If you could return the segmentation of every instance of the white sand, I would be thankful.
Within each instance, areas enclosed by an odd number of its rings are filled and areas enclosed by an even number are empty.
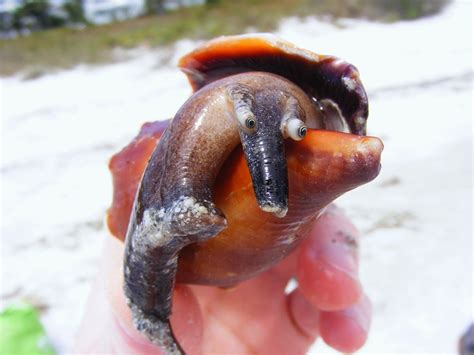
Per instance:
[[[472,7],[471,1],[457,1],[439,15],[418,21],[384,24],[341,20],[342,28],[312,19],[304,21],[289,19],[283,22],[278,32],[283,38],[318,52],[337,55],[357,65],[369,94],[371,106],[369,133],[384,138],[383,171],[376,181],[340,199],[341,204],[363,233],[361,272],[365,287],[374,304],[374,317],[370,339],[360,353],[453,353],[460,334],[473,318],[472,229]],[[170,117],[191,92],[184,76],[171,65],[162,65],[163,51],[143,51],[135,59],[117,64],[95,67],[81,67],[25,82],[17,78],[1,79],[2,158],[0,174],[3,187],[1,221],[1,301],[3,306],[13,299],[26,298],[44,308],[43,319],[54,342],[62,353],[70,344],[79,321],[104,235],[103,215],[111,199],[111,183],[107,168],[107,159],[134,136],[142,122]],[[197,44],[188,40],[175,45],[174,60]],[[319,341],[313,351],[331,351]]]

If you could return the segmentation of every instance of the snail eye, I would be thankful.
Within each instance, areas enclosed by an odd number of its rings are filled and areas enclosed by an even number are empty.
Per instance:
[[[248,134],[254,134],[257,130],[257,121],[254,115],[250,112],[248,112],[243,117],[238,115],[238,117],[241,127],[242,130]]]
[[[255,119],[251,118],[247,118],[245,121],[245,126],[250,130],[254,130],[256,126],[256,122]]]
[[[298,131],[298,133],[299,137],[304,138],[307,132],[307,127],[305,126],[301,126]]]
[[[299,119],[295,118],[291,118],[293,119],[288,120],[287,124],[286,129],[287,136],[294,140],[298,141],[302,140],[305,136],[307,132],[307,128],[304,122]]]

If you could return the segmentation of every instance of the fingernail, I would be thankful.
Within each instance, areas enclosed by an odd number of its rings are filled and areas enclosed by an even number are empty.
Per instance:
[[[363,331],[367,333],[370,327],[370,316],[371,304],[367,297],[364,294],[359,301],[353,306],[344,310],[340,311],[341,315],[350,319],[354,321],[357,325],[361,327]]]
[[[328,312],[323,311],[320,315],[320,333],[325,342],[336,350],[346,353],[353,353],[362,347],[366,341],[370,326],[371,308],[370,302],[366,296],[362,295],[356,303],[350,307],[343,310]]]
[[[334,243],[323,248],[319,250],[314,250],[313,257],[319,260],[322,260],[333,268],[343,273],[357,282],[359,282],[358,273],[358,269],[355,257],[349,253],[343,248],[347,248],[339,243]]]

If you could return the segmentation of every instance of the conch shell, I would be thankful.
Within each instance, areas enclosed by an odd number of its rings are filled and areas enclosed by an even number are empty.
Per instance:
[[[317,55],[300,49],[267,34],[219,38],[184,57],[180,63],[196,92],[180,109],[173,120],[145,124],[137,137],[111,160],[110,165],[114,181],[114,197],[107,220],[111,232],[122,240],[126,239],[125,272],[125,290],[137,328],[168,353],[183,353],[173,334],[169,323],[172,290],[175,282],[190,283],[228,287],[255,276],[281,260],[296,248],[312,223],[332,201],[342,194],[374,179],[379,172],[382,143],[378,138],[364,136],[368,112],[367,99],[356,68],[334,57]]]

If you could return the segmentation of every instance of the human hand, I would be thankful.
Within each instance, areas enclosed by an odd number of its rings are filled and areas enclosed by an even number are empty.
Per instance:
[[[295,252],[271,269],[254,278],[228,290],[212,287],[188,285],[177,285],[173,297],[172,327],[178,340],[188,354],[232,353],[247,354],[304,354],[319,336],[334,349],[345,352],[353,352],[362,346],[366,340],[371,314],[370,302],[363,293],[358,277],[358,236],[355,228],[337,207],[331,206],[315,223],[308,236]],[[74,352],[89,353],[160,353],[159,349],[146,340],[132,325],[131,316],[122,291],[122,271],[123,243],[113,238],[107,238],[103,254],[103,265],[92,290]],[[291,277],[296,277],[298,287],[288,294],[284,291]]]

